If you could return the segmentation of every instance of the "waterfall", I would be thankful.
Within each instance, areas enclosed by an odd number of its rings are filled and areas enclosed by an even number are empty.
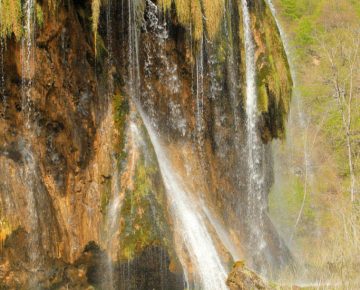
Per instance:
[[[117,234],[119,229],[119,223],[120,215],[126,190],[121,187],[121,181],[125,181],[120,174],[119,164],[114,156],[112,165],[113,171],[113,175],[111,187],[111,196],[107,210],[106,221],[106,246],[108,254],[107,266],[109,285],[110,289],[116,289],[114,276],[113,261],[113,257],[115,257],[118,250],[118,238]],[[131,180],[135,172],[135,168],[137,159],[137,150],[143,143],[140,131],[135,121],[135,112],[132,112],[130,119],[130,123],[127,129],[126,139],[127,139],[126,152],[128,152],[128,157],[127,162],[128,166],[127,170],[128,176],[126,183],[129,188],[132,183]]]
[[[30,106],[31,98],[30,93],[32,81],[31,82],[32,73],[31,73],[33,61],[33,44],[34,30],[33,32],[35,18],[34,15],[34,0],[26,0],[23,5],[24,15],[24,34],[21,41],[21,47],[22,79],[22,105],[23,111],[27,114],[26,119],[27,117],[26,127],[30,130],[30,124],[31,104]]]
[[[117,237],[116,234],[118,230],[119,226],[119,217],[121,209],[122,204],[122,200],[120,194],[119,167],[116,161],[116,157],[112,157],[112,166],[113,172],[111,184],[111,195],[108,207],[105,221],[106,225],[105,226],[106,234],[105,239],[106,247],[108,254],[106,262],[107,264],[108,284],[109,289],[115,289],[114,280],[114,273],[112,256],[114,250],[116,251],[113,246],[114,241]]]
[[[5,82],[4,63],[4,54],[5,46],[5,42],[0,36],[0,97],[2,98],[3,106],[3,110],[2,114],[5,116],[6,113],[7,99],[5,95]],[[1,0],[0,2],[0,12],[1,10]],[[1,27],[1,19],[0,21],[0,29]]]
[[[295,102],[296,109],[298,118],[291,118],[292,116],[291,111],[290,113],[289,130],[293,129],[290,123],[296,123],[299,119],[299,125],[303,139],[303,164],[305,173],[304,182],[304,194],[302,204],[296,221],[295,228],[292,234],[289,238],[291,243],[295,233],[302,214],[306,199],[308,194],[309,184],[312,178],[312,163],[308,147],[308,136],[307,129],[308,131],[309,122],[304,112],[301,96],[298,90],[297,79],[295,68],[295,65],[292,60],[291,52],[290,48],[286,34],[281,25],[277,16],[277,12],[272,0],[267,0],[267,3],[275,20],[277,26],[283,43],[286,55],[288,60],[291,77],[293,81],[293,88],[294,86],[293,95],[293,102]],[[299,135],[298,131],[294,134]]]
[[[210,234],[207,229],[201,210],[193,199],[191,194],[183,185],[182,181],[175,171],[166,153],[152,124],[154,120],[149,119],[142,110],[139,97],[140,77],[138,42],[137,29],[133,10],[134,6],[129,3],[129,60],[130,64],[129,71],[129,92],[135,103],[150,137],[158,162],[170,206],[170,210],[174,220],[174,231],[179,238],[181,237],[182,241],[178,248],[186,249],[193,268],[192,273],[189,269],[188,261],[185,261],[184,253],[178,253],[188,282],[188,287],[192,287],[195,289],[214,290],[212,289],[223,290],[228,289],[225,283],[227,274],[218,254]],[[149,21],[158,21],[154,18],[157,12],[157,6],[150,1],[147,1],[151,15],[148,15]],[[167,36],[165,25],[157,28],[159,35],[159,39],[165,40]],[[201,103],[201,97],[199,94],[199,100]],[[202,69],[199,65],[199,71]],[[194,278],[189,281],[190,277]],[[168,85],[173,85],[172,82]],[[199,112],[201,112],[201,106]]]
[[[249,238],[249,244],[255,260],[260,257],[267,246],[264,235],[265,230],[264,223],[264,218],[266,214],[266,203],[265,180],[263,159],[264,161],[265,148],[259,135],[258,128],[257,90],[256,85],[256,73],[255,48],[251,26],[251,20],[247,0],[242,0],[243,17],[244,27],[245,50],[246,60],[246,108],[247,120],[246,124],[247,134],[248,162],[248,185],[247,208],[247,223]]]
[[[272,1],[273,0],[266,0],[272,14],[274,18],[280,34],[287,58],[289,64],[291,77],[293,81],[295,95],[294,93],[294,99],[296,102],[297,109],[301,127],[303,130],[306,126],[307,120],[306,121],[305,115],[302,108],[301,99],[297,91],[297,79],[295,71],[295,66],[293,62],[292,63],[292,59],[289,46],[287,37],[277,17],[277,14],[276,9]]]
[[[39,188],[37,181],[38,175],[40,174],[35,156],[31,144],[36,142],[33,128],[31,122],[31,96],[32,74],[34,61],[33,57],[34,29],[34,23],[35,19],[34,14],[34,0],[27,0],[23,3],[24,23],[24,29],[23,36],[21,40],[21,54],[22,76],[21,88],[22,100],[22,110],[24,114],[25,123],[24,124],[25,134],[24,144],[22,144],[22,153],[24,162],[24,166],[22,172],[22,179],[27,189],[26,198],[27,208],[29,215],[28,219],[29,225],[29,238],[28,245],[30,256],[31,269],[35,272],[39,270],[42,265],[40,252],[41,242],[41,231],[39,225],[39,216],[37,210],[37,191]],[[38,288],[35,276],[30,279],[31,286]]]
[[[202,36],[200,40],[199,50],[198,54],[196,58],[196,120],[197,140],[200,146],[202,145],[202,134],[204,127],[204,91],[204,37]]]
[[[206,217],[214,228],[218,237],[219,237],[223,245],[224,245],[231,255],[233,260],[235,261],[239,261],[241,259],[241,255],[238,248],[233,241],[230,235],[223,225],[216,219],[211,211],[206,207],[205,202],[203,202],[201,206],[204,213]]]
[[[182,185],[183,183],[180,178],[175,172],[167,155],[163,148],[157,135],[147,118],[138,105],[138,109],[141,115],[148,132],[157,157],[161,173],[168,197],[172,213],[175,223],[175,232],[182,237],[182,242],[189,254],[192,263],[195,268],[199,281],[195,281],[195,285],[204,290],[216,290],[228,289],[225,284],[226,276],[226,271],[221,262],[214,244],[199,210],[193,200],[188,190]],[[185,271],[187,271],[187,266],[182,259],[182,264]],[[187,273],[188,278],[191,273]]]

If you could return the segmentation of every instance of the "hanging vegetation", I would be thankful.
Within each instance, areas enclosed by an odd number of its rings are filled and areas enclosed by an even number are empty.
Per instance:
[[[9,37],[13,34],[15,35],[16,39],[20,39],[22,32],[21,18],[22,20],[21,1],[19,0],[0,0],[0,38],[4,38]]]
[[[211,39],[215,38],[219,30],[222,19],[224,12],[224,0],[179,0],[163,0],[159,3],[165,11],[169,10],[174,2],[177,16],[180,23],[186,26],[190,26],[192,31],[193,36],[195,40],[199,40],[202,36],[204,31],[204,24],[205,24],[208,37]]]
[[[96,53],[97,39],[97,33],[99,20],[101,4],[101,0],[92,0],[92,7],[91,5],[92,11],[92,30],[94,34],[95,51]]]

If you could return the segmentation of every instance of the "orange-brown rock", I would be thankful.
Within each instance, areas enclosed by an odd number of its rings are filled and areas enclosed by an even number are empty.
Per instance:
[[[235,263],[231,272],[227,280],[227,284],[230,290],[265,290],[269,289],[261,278],[254,272],[249,269],[245,266],[244,262],[240,261]]]

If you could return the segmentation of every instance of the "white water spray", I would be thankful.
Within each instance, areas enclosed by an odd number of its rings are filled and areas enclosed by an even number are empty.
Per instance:
[[[21,87],[22,99],[22,110],[24,114],[25,123],[25,137],[23,151],[24,166],[22,176],[27,189],[26,198],[27,204],[27,208],[29,215],[29,238],[28,245],[30,256],[32,271],[37,272],[42,265],[40,249],[41,243],[41,231],[39,225],[39,218],[37,210],[36,192],[38,188],[36,181],[38,177],[39,172],[35,156],[34,156],[31,144],[36,142],[34,132],[32,129],[31,118],[31,97],[32,75],[34,60],[34,50],[33,46],[34,40],[34,29],[35,25],[34,8],[34,0],[26,0],[23,5],[24,21],[24,33],[21,42],[22,85]],[[38,288],[35,276],[32,277],[30,282],[33,287]]]
[[[199,145],[201,145],[202,141],[202,137],[201,135],[203,131],[204,127],[204,91],[204,37],[202,36],[200,41],[198,57],[197,55],[196,60],[196,126],[197,134]]]
[[[175,172],[165,152],[153,127],[151,122],[142,110],[139,101],[140,74],[137,29],[134,16],[133,12],[131,11],[134,7],[130,4],[129,14],[133,16],[129,20],[130,25],[129,30],[129,60],[130,64],[129,73],[129,92],[136,104],[148,132],[158,160],[160,170],[166,190],[175,224],[174,232],[182,239],[182,248],[187,250],[193,269],[190,273],[188,262],[181,258],[184,253],[178,253],[187,278],[193,277],[190,287],[199,288],[205,290],[223,290],[228,289],[225,283],[227,274],[222,264],[211,237],[207,229],[200,210],[192,198],[190,192],[183,187],[181,179]],[[159,29],[160,37],[164,39],[165,32]],[[152,1],[148,1],[150,8],[154,9]],[[150,21],[153,17],[149,17]]]
[[[112,160],[113,164],[112,163],[113,173],[111,185],[111,198],[109,202],[109,207],[107,212],[106,221],[106,246],[108,254],[107,261],[107,270],[109,277],[108,276],[109,283],[108,287],[111,289],[115,289],[114,280],[114,272],[113,265],[112,256],[114,249],[113,245],[119,225],[119,217],[122,205],[122,200],[120,194],[119,172],[118,165],[116,160]]]
[[[4,117],[6,113],[7,99],[5,93],[5,81],[4,62],[4,58],[5,42],[1,37],[0,40],[0,97],[2,98],[3,112],[2,112],[4,115]],[[0,1],[0,12],[1,10],[1,0]],[[0,21],[0,29],[1,27],[1,19]]]
[[[144,113],[138,108],[141,114],[144,123],[146,127],[156,154],[162,176],[169,200],[171,210],[175,223],[175,231],[182,239],[183,246],[187,249],[192,263],[195,268],[195,273],[198,277],[199,281],[195,281],[195,285],[205,290],[222,290],[228,289],[225,283],[227,274],[221,262],[211,237],[207,229],[204,221],[196,204],[192,199],[190,192],[185,188],[180,178],[175,172],[163,149],[156,132],[153,129]],[[183,267],[186,272],[188,267],[183,260]],[[187,278],[191,274],[187,273]],[[181,258],[181,253],[178,254]]]
[[[258,128],[257,90],[256,85],[256,73],[255,48],[251,26],[251,20],[247,0],[242,0],[245,45],[246,63],[246,93],[247,133],[248,163],[248,180],[247,213],[249,232],[249,238],[252,250],[257,255],[261,255],[266,245],[264,234],[264,217],[266,213],[265,178],[263,165],[264,155],[264,146],[259,135]]]
[[[303,151],[304,159],[303,164],[305,173],[304,182],[304,194],[302,204],[298,215],[296,221],[293,232],[290,237],[290,242],[293,240],[296,229],[300,221],[304,208],[308,193],[309,183],[309,179],[312,180],[312,174],[311,170],[312,166],[311,158],[309,154],[308,145],[308,134],[307,132],[309,124],[303,109],[303,105],[301,99],[301,95],[299,94],[295,66],[292,60],[291,51],[289,44],[288,39],[285,32],[282,27],[277,16],[277,12],[272,0],[266,0],[269,7],[274,18],[280,34],[288,61],[291,77],[293,81],[294,90],[293,99],[295,103],[296,108],[299,121],[299,125],[304,138],[303,143]],[[296,120],[292,121],[296,123]],[[300,135],[297,132],[296,135]],[[290,117],[290,122],[292,119]]]
[[[31,76],[32,78],[31,71],[32,70],[31,65],[34,63],[33,58],[34,57],[33,53],[34,23],[35,19],[34,14],[34,0],[26,0],[24,3],[23,9],[25,17],[24,18],[24,34],[21,41],[22,71],[22,107],[27,116],[26,125],[27,128],[30,129],[30,120],[31,108],[30,104],[31,98],[31,85],[32,83]]]
[[[118,238],[117,234],[119,229],[119,225],[120,215],[126,190],[121,187],[121,180],[131,188],[132,181],[130,180],[134,177],[138,148],[143,145],[143,143],[140,131],[134,119],[136,113],[132,113],[131,120],[127,132],[127,145],[126,152],[128,152],[128,158],[127,163],[130,166],[126,169],[129,174],[128,180],[122,180],[118,162],[117,162],[116,158],[113,158],[113,174],[111,188],[111,198],[109,202],[106,219],[106,230],[107,232],[106,237],[108,257],[107,265],[109,283],[108,287],[111,289],[116,289],[114,278],[113,260],[112,259],[116,254],[118,247]]]
[[[231,254],[232,258],[234,261],[238,261],[241,259],[241,255],[238,248],[234,243],[230,235],[226,229],[215,217],[210,210],[206,207],[205,203],[203,203],[202,206],[202,210],[212,226],[213,226],[215,230],[217,235],[220,239],[222,243],[229,252]]]

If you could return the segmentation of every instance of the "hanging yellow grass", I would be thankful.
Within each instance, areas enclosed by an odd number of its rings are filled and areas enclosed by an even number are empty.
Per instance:
[[[17,39],[20,39],[22,32],[21,18],[22,14],[21,7],[21,0],[2,0],[0,4],[0,38],[5,38],[9,36],[13,33]]]
[[[58,0],[48,0],[48,6],[51,13],[55,13],[58,3]]]
[[[190,2],[187,0],[175,0],[175,5],[177,13],[178,18],[181,23],[185,24],[189,24],[191,20],[191,2]]]
[[[206,26],[209,38],[211,39],[215,38],[217,34],[220,29],[220,26],[223,18],[224,12],[225,7],[223,6],[225,5],[224,0],[202,0],[203,2],[204,10],[205,14]]]
[[[98,28],[99,20],[101,5],[101,0],[92,0],[92,6],[91,4],[92,12],[92,30],[94,34],[95,56],[96,54],[97,56],[97,40]]]
[[[187,26],[191,26],[194,39],[198,40],[202,37],[204,29],[203,24],[205,22],[209,38],[214,38],[218,33],[223,16],[224,8],[224,0],[161,0],[160,3],[161,6],[165,11],[171,8],[172,3],[176,4],[175,5],[176,13],[179,21],[182,25]]]
[[[2,250],[5,241],[8,236],[12,233],[12,229],[8,222],[3,219],[0,218],[0,250]]]
[[[164,9],[162,10],[166,11],[171,8],[172,2],[174,1],[170,0],[160,0],[159,3],[159,5]]]
[[[192,1],[191,6],[191,11],[192,21],[193,27],[192,25],[193,31],[193,36],[195,40],[200,40],[203,35],[203,14],[202,14],[200,1]]]

